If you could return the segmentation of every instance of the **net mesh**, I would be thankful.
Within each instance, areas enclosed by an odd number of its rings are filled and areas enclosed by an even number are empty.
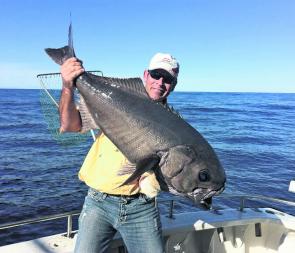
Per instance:
[[[78,133],[67,132],[61,134],[59,131],[60,124],[59,121],[59,112],[58,110],[61,90],[62,82],[60,73],[50,73],[46,74],[39,74],[37,77],[39,80],[42,89],[40,89],[40,103],[41,107],[47,127],[52,136],[55,141],[64,146],[73,146],[89,140],[90,138],[94,136],[94,132]],[[75,90],[75,103],[77,104],[79,100],[79,95],[77,90]],[[102,71],[86,71],[93,74],[98,75],[102,75]]]

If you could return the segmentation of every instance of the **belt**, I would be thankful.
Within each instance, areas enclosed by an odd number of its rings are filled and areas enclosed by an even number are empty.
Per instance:
[[[89,190],[90,193],[93,194],[98,195],[96,194],[101,195],[110,196],[115,197],[129,199],[133,199],[141,197],[139,196],[144,196],[146,195],[142,193],[138,193],[131,195],[114,194],[112,194],[101,192],[90,187]]]
[[[134,198],[132,199],[137,198],[144,195],[145,194],[139,193],[131,195],[124,195],[116,194],[112,194],[104,193],[110,196],[116,197],[127,198]]]

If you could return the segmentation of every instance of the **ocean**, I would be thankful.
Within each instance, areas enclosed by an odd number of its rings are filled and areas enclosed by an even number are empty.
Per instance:
[[[260,195],[295,200],[295,194],[288,192],[289,181],[295,178],[295,94],[245,93],[221,93],[175,92],[171,95],[170,103],[184,118],[204,136],[215,149],[226,172],[227,180],[225,194],[237,194]],[[40,90],[0,89],[0,226],[5,223],[17,221],[81,209],[88,188],[76,178],[78,171],[93,141],[90,136],[73,146],[62,145],[54,139],[48,128],[48,120],[44,117],[40,104]],[[65,231],[66,220],[29,225],[19,228],[0,230],[0,245],[22,241]],[[238,207],[239,202],[232,199],[223,199],[218,197],[214,202],[215,207]],[[175,212],[181,212],[197,209],[189,202],[184,200],[175,206]],[[294,214],[294,209],[287,206],[271,204],[272,206]],[[167,205],[160,205],[160,212],[167,213]],[[161,194],[160,198],[164,199],[171,196],[168,194]],[[248,204],[263,205],[257,202]],[[75,220],[74,226],[76,230],[77,225]]]

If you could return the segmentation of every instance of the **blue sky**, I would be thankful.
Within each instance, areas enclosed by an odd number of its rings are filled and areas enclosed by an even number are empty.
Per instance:
[[[1,0],[0,17],[1,38],[0,43],[0,88],[40,88],[36,75],[40,73],[55,72],[59,71],[59,67],[48,58],[44,52],[45,47],[63,47],[67,42],[67,32],[71,11],[74,36],[74,45],[77,56],[83,60],[85,68],[102,70],[106,76],[128,77],[141,76],[151,57],[157,52],[169,52],[180,61],[180,73],[177,91],[220,91],[261,92],[295,92],[295,0],[169,0],[165,1],[147,0],[120,0],[49,1],[25,0],[21,1]]]

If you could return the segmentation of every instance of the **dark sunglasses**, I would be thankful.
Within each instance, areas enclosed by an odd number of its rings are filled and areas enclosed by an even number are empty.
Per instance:
[[[152,78],[158,80],[161,78],[163,78],[163,81],[168,84],[174,84],[174,86],[177,82],[177,79],[175,78],[170,74],[164,70],[163,71],[159,70],[148,70],[149,73]]]

